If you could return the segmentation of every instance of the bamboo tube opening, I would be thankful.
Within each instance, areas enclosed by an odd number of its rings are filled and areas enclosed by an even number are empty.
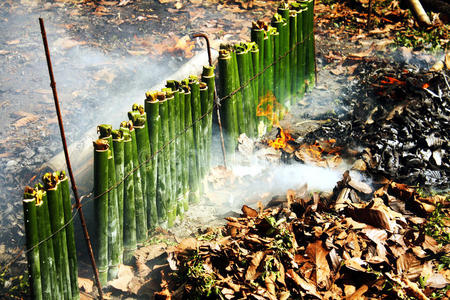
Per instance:
[[[95,151],[105,151],[109,150],[109,142],[107,140],[101,139],[97,139],[97,140],[93,142],[94,147]]]

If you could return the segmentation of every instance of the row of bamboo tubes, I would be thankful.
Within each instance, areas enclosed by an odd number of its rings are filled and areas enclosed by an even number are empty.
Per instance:
[[[28,273],[32,299],[80,299],[78,285],[78,270],[72,211],[68,178],[63,170],[62,172],[47,173],[42,177],[43,184],[38,184],[35,188],[25,187],[23,203],[28,265]]]
[[[225,144],[228,154],[234,153],[239,135],[245,133],[251,137],[260,137],[270,130],[298,100],[302,98],[306,90],[313,87],[315,83],[315,65],[313,23],[314,0],[309,0],[290,2],[282,2],[273,16],[270,25],[262,21],[253,22],[251,30],[251,42],[243,42],[232,45],[228,44],[220,46],[218,67],[219,75],[218,93],[220,98],[224,100],[221,106],[221,114],[226,134],[226,140]]]
[[[96,237],[97,261],[100,279],[103,284],[117,277],[119,263],[131,263],[136,248],[147,240],[149,231],[158,226],[167,227],[173,226],[177,216],[182,218],[190,203],[198,203],[203,189],[203,180],[209,167],[212,130],[212,113],[215,85],[214,67],[204,66],[201,80],[196,76],[192,76],[180,82],[172,80],[168,81],[165,88],[160,91],[147,92],[144,106],[135,104],[128,113],[129,120],[121,122],[119,129],[113,130],[111,125],[105,124],[98,126],[99,139],[94,142],[94,192],[97,232]]]

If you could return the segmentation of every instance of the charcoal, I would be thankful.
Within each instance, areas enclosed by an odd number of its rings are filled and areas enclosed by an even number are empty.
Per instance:
[[[345,107],[348,113],[338,119],[328,123],[326,129],[321,128],[307,135],[304,141],[313,141],[323,138],[336,138],[339,145],[355,145],[369,148],[372,155],[362,153],[360,157],[367,165],[368,171],[394,180],[400,178],[408,184],[412,185],[421,184],[438,188],[448,187],[450,180],[450,152],[448,140],[450,139],[450,87],[447,82],[450,75],[448,70],[437,72],[429,72],[413,65],[386,60],[382,61],[363,62],[358,66],[357,79],[345,89],[339,100]],[[402,84],[389,84],[389,77],[398,80]],[[428,85],[427,90],[421,88],[424,84]]]

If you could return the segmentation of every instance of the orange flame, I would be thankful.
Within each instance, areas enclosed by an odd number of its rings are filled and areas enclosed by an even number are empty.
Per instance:
[[[381,83],[384,84],[391,84],[406,85],[406,82],[405,81],[401,81],[395,78],[386,76],[385,77],[386,80],[381,80]]]
[[[279,112],[283,110],[284,110],[283,106],[279,103],[273,93],[269,91],[266,95],[261,98],[258,105],[257,106],[256,116],[261,117],[266,117],[272,122],[273,126],[278,126],[279,128]]]
[[[422,88],[425,89],[429,88],[430,86],[430,84],[428,83],[424,83],[426,84],[423,84]]]
[[[287,142],[293,140],[294,140],[288,132],[283,130],[280,126],[278,129],[279,131],[275,140],[269,140],[268,142],[269,146],[273,147],[275,149],[283,149],[287,146]]]
[[[330,167],[332,165],[338,165],[342,160],[340,153],[342,149],[341,147],[335,147],[336,139],[329,139],[331,140],[319,141],[315,141],[313,145],[305,144],[301,145],[297,151],[297,156],[306,162],[312,162],[316,164]]]

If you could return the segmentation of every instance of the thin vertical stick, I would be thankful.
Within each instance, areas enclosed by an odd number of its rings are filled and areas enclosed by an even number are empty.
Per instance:
[[[366,28],[368,30],[370,30],[371,26],[371,22],[372,6],[372,0],[369,0],[368,13]]]
[[[221,142],[222,151],[223,157],[223,163],[225,168],[227,168],[226,158],[225,143],[224,144],[223,130],[221,120],[219,107],[216,104],[218,103],[215,103],[216,110],[218,123],[219,127]],[[207,45],[208,57],[210,67],[211,66],[213,66],[212,61],[211,51],[209,39],[206,34],[202,33],[197,33],[192,36],[195,38],[199,37],[203,37],[206,41]],[[215,89],[214,94],[215,101],[217,98],[217,93]]]
[[[67,167],[76,203],[76,207],[79,212],[79,216],[81,223],[89,254],[90,259],[98,289],[100,299],[103,299],[103,294],[101,284],[99,280],[99,277],[89,235],[86,224],[80,201],[71,165],[66,141],[64,128],[59,103],[53,72],[49,49],[48,46],[47,38],[43,19],[39,17],[39,20],[44,47],[49,73],[50,81],[50,85],[52,89],[55,106],[56,111],[57,115],[61,138],[63,146],[65,157]]]

